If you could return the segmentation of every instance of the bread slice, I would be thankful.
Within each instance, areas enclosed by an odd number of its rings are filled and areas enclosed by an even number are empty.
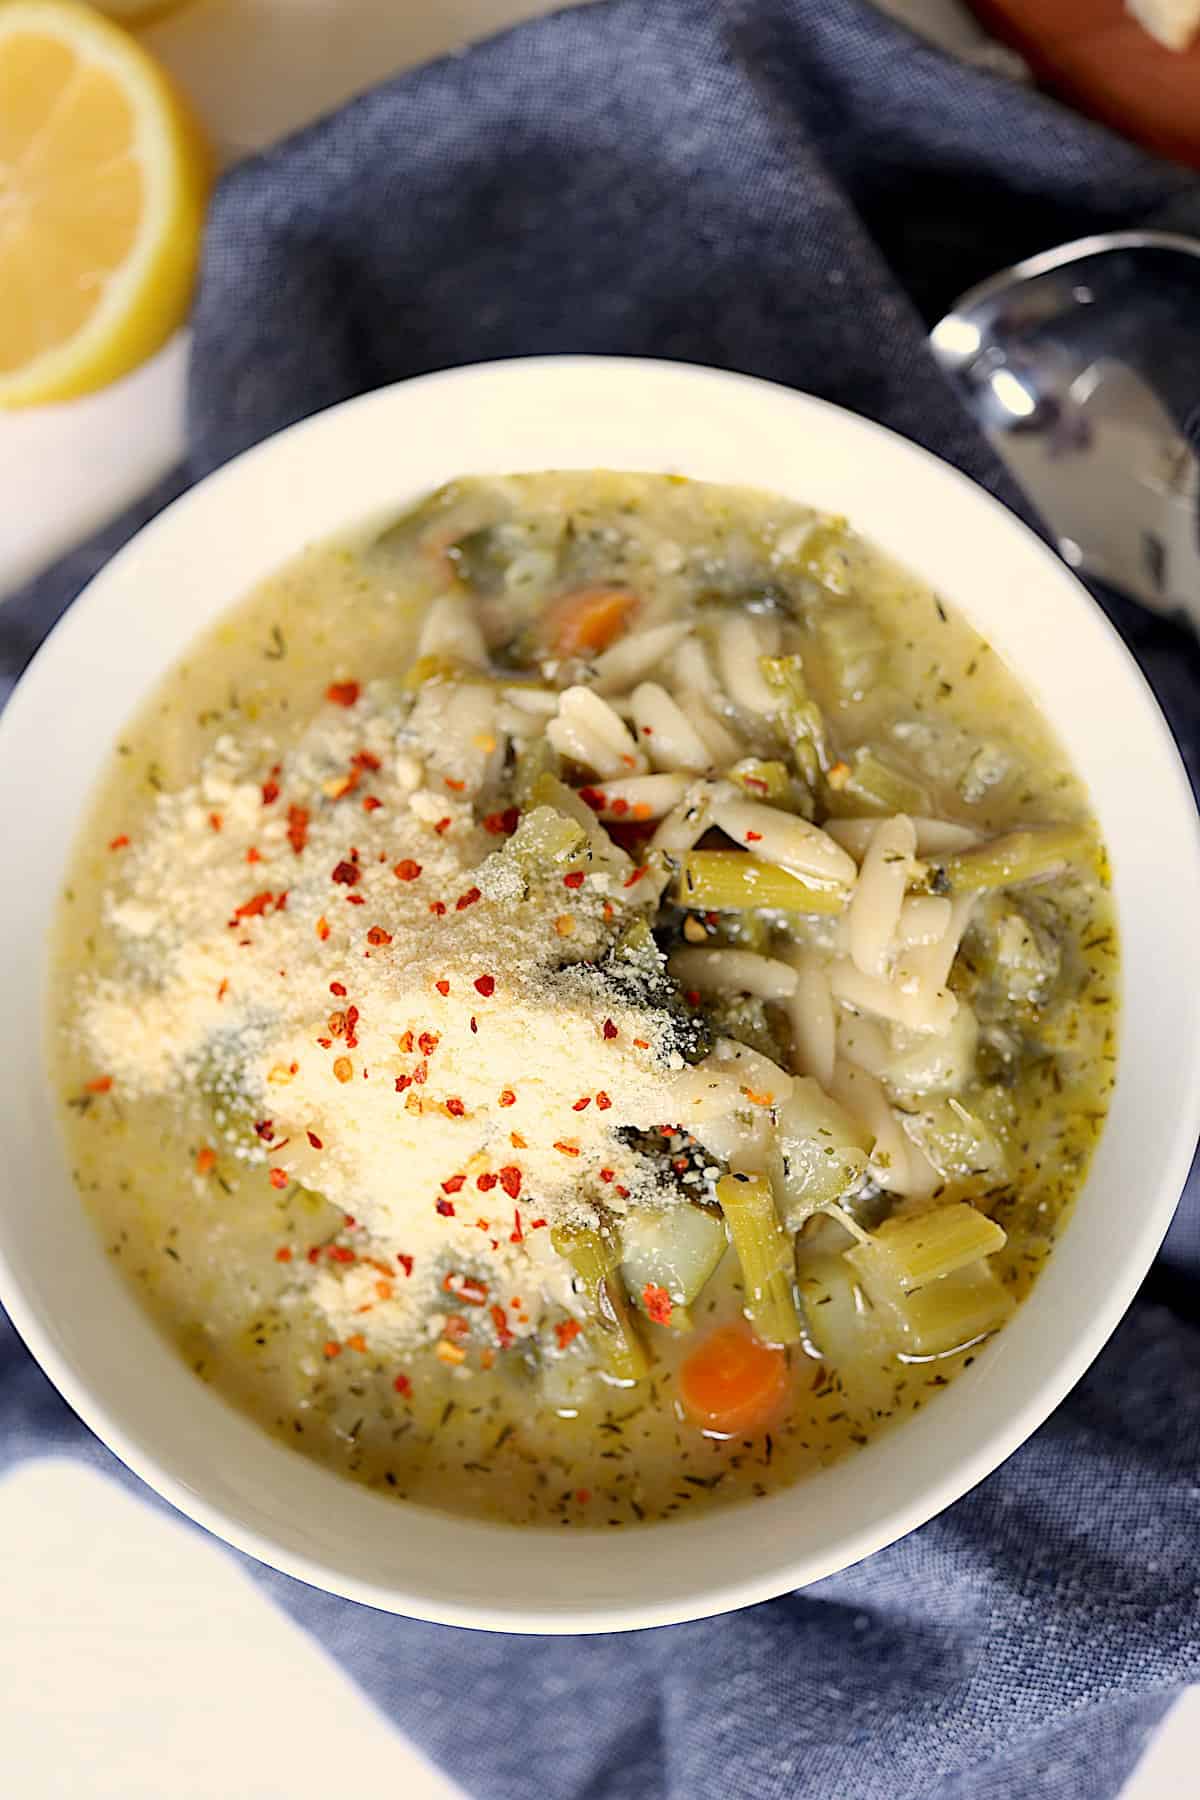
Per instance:
[[[1200,29],[1200,0],[1126,0],[1127,9],[1152,37],[1169,49],[1176,51],[1186,50]]]

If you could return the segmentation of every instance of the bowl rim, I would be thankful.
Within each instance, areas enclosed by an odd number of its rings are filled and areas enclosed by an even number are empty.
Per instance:
[[[1192,1073],[1192,1104],[1178,1112],[1172,1137],[1157,1155],[1158,1175],[1126,1260],[1108,1279],[1103,1302],[1062,1358],[1028,1386],[1021,1401],[968,1452],[931,1478],[907,1501],[843,1536],[835,1555],[798,1554],[749,1578],[700,1582],[685,1600],[648,1601],[643,1605],[497,1606],[486,1601],[432,1601],[387,1582],[365,1579],[293,1548],[286,1548],[172,1474],[91,1389],[26,1295],[0,1232],[0,1299],[29,1350],[86,1425],[134,1472],[180,1511],[250,1556],[318,1588],[379,1608],[440,1623],[504,1631],[556,1634],[637,1629],[710,1616],[773,1597],[841,1570],[902,1537],[956,1501],[1002,1463],[1053,1411],[1089,1366],[1126,1311],[1169,1225],[1190,1165],[1200,1121],[1200,1015],[1178,1057]],[[886,427],[781,384],[719,370],[647,359],[567,356],[530,358],[437,371],[358,396],[301,421],[250,448],[177,498],[129,541],[93,578],[43,642],[0,718],[0,773],[64,650],[135,574],[146,545],[177,533],[202,494],[207,506],[236,493],[250,475],[275,463],[282,472],[288,458],[328,432],[331,422],[399,406],[418,390],[485,390],[534,378],[604,383],[616,369],[631,380],[683,393],[739,395],[750,406],[790,407],[798,424],[816,421],[885,450],[895,467],[943,494],[965,519],[987,515],[1023,544],[1027,563],[1041,559],[1047,587],[1066,603],[1070,595],[1082,628],[1117,648],[1131,699],[1139,691],[1145,729],[1156,740],[1166,786],[1157,801],[1174,827],[1183,891],[1200,896],[1200,822],[1175,744],[1146,680],[1114,629],[1068,569],[1016,516],[959,470]],[[688,1532],[693,1521],[668,1521],[633,1532]],[[720,1514],[733,1530],[741,1509],[733,1506]],[[854,522],[871,538],[871,519],[862,510]],[[209,620],[243,598],[226,595]],[[564,1534],[597,1540],[600,1532]],[[594,458],[569,466],[598,467]]]

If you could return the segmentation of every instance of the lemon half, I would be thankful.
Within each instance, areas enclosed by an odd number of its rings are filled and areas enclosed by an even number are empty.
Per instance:
[[[194,282],[211,165],[199,134],[164,72],[123,30],[74,0],[0,0],[0,407],[16,407],[66,399],[103,386],[159,349],[185,316]]]

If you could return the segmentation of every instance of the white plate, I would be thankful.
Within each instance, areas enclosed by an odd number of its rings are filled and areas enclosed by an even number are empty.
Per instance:
[[[8,874],[0,894],[5,1003],[0,1019],[0,1137],[6,1152],[0,1204],[0,1295],[34,1353],[93,1430],[162,1494],[237,1546],[307,1581],[373,1605],[450,1623],[535,1632],[580,1632],[663,1624],[747,1604],[824,1577],[913,1529],[986,1475],[1042,1421],[1084,1371],[1129,1303],[1164,1233],[1188,1168],[1200,1111],[1200,841],[1189,789],[1166,727],[1132,660],[1073,576],[1031,533],[963,476],[879,427],[812,399],[748,379],[677,365],[594,359],[550,359],[453,371],[373,393],[301,424],[228,465],[157,518],[98,577],[49,639],[0,720],[0,831]],[[804,1484],[747,1507],[616,1533],[513,1529],[437,1515],[358,1488],[273,1442],[199,1383],[164,1345],[108,1263],[70,1185],[37,1048],[44,1015],[44,934],[81,812],[118,729],[195,635],[299,547],[464,472],[598,466],[672,472],[769,488],[841,513],[964,610],[1054,721],[1091,794],[1111,856],[1124,951],[1123,1048],[1109,1122],[1075,1213],[1031,1300],[934,1407]]]

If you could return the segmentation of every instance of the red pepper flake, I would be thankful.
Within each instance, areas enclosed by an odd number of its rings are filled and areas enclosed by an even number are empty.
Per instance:
[[[456,902],[456,910],[461,912],[477,902],[481,897],[481,892],[478,888],[473,886],[458,898]]]
[[[688,1004],[694,1007],[700,1006],[701,997],[700,990],[690,989],[685,991],[685,998]]]
[[[195,1160],[196,1173],[201,1176],[207,1175],[215,1167],[217,1159],[216,1151],[210,1147],[204,1146],[197,1152]]]
[[[398,879],[405,881],[411,881],[417,879],[421,874],[423,866],[412,859],[405,858],[395,865],[393,872]]]
[[[648,871],[648,865],[642,865],[634,869],[624,882],[623,885],[627,889],[632,887],[642,879]]]
[[[591,1100],[590,1096],[583,1096],[574,1103],[572,1109],[577,1112],[583,1111],[591,1104]]]
[[[615,1172],[610,1168],[602,1168],[599,1173],[600,1181],[607,1183],[611,1183],[614,1179]]]
[[[411,1396],[412,1384],[410,1379],[406,1374],[400,1373],[395,1376],[393,1383],[394,1390],[399,1394],[405,1397]]]
[[[289,894],[290,890],[284,890],[276,896],[274,908],[275,912],[280,912],[286,909]]]
[[[487,1192],[493,1189],[497,1184],[497,1176],[493,1173],[484,1171],[476,1179],[476,1186],[482,1192]]]
[[[328,702],[349,708],[356,704],[361,693],[360,684],[356,681],[344,681],[330,684],[326,691],[326,698]]]
[[[367,1346],[365,1339],[361,1334],[356,1333],[347,1338],[346,1343],[346,1347],[360,1353],[365,1352]]]
[[[750,830],[745,833],[745,842],[759,842],[763,839],[761,833]]]
[[[642,1291],[642,1300],[646,1313],[653,1322],[665,1325],[669,1324],[672,1316],[673,1305],[667,1289],[648,1281]]]
[[[343,998],[347,996],[347,989],[345,985],[338,981],[334,981],[330,983],[329,992],[336,997]]]
[[[325,1343],[324,1348],[324,1354],[327,1359],[332,1360],[341,1354],[342,1347],[340,1343],[330,1340]]]
[[[448,996],[450,989],[450,984],[447,979],[441,978],[434,983],[436,990],[444,997]]]
[[[553,1146],[555,1150],[565,1155],[575,1157],[579,1156],[581,1152],[577,1146],[573,1146],[563,1141],[555,1141]]]
[[[573,871],[563,877],[564,886],[573,890],[579,890],[583,885],[586,876],[583,871]]]
[[[216,997],[219,1002],[224,999],[229,990],[229,984],[228,979],[223,978],[216,991]]]
[[[488,973],[475,979],[474,984],[475,989],[482,997],[489,998],[495,993],[495,978]]]
[[[93,1078],[85,1083],[85,1088],[88,1093],[101,1094],[109,1092],[113,1085],[113,1077],[109,1075],[102,1075]]]
[[[469,1022],[470,1029],[473,1034],[477,1034],[478,1028],[476,1017],[471,1014]]]
[[[609,1110],[613,1104],[610,1097],[605,1091],[601,1090],[596,1093],[595,1099],[598,1110]]]
[[[365,897],[355,893],[350,893],[345,897],[348,904],[360,906],[365,904]]]
[[[126,834],[119,834],[110,841],[108,845],[109,851],[116,851],[128,847],[130,843],[130,837]]]
[[[578,790],[579,798],[592,810],[598,812],[603,810],[606,805],[606,798],[602,791],[590,786],[586,786]]]
[[[269,1179],[273,1188],[280,1190],[288,1186],[289,1178],[287,1174],[282,1168],[272,1168],[269,1173]]]
[[[369,795],[363,798],[362,806],[365,812],[371,813],[382,808],[383,803],[377,796]]]
[[[498,1100],[498,1104],[502,1107],[512,1107],[516,1102],[516,1096],[513,1090],[506,1088],[501,1091]]]
[[[264,1141],[269,1143],[274,1137],[273,1121],[265,1119],[254,1123],[253,1128],[257,1136]]]
[[[234,928],[240,920],[263,915],[273,902],[275,897],[271,891],[264,891],[255,895],[236,909],[233,917],[229,922],[230,928]]]
[[[524,1239],[520,1214],[518,1209],[514,1209],[514,1226],[509,1239],[511,1243],[518,1244],[522,1243]],[[514,1305],[519,1303],[514,1301]]]
[[[611,1041],[617,1038],[619,1034],[618,1029],[610,1017],[605,1019],[602,1029],[602,1034],[605,1040]]]
[[[450,817],[446,816],[435,823],[434,827],[436,834],[443,835],[449,829],[452,822]]]
[[[411,1277],[412,1273],[414,1260],[412,1255],[404,1253],[397,1253],[397,1260],[403,1269],[406,1277]]]
[[[499,1170],[499,1181],[505,1192],[509,1197],[515,1200],[520,1194],[522,1182],[522,1172],[516,1165],[506,1165]]]
[[[306,1134],[308,1142],[313,1149],[319,1151],[323,1149],[323,1140],[312,1131],[308,1130]]]
[[[447,1316],[442,1333],[443,1340],[458,1345],[470,1337],[470,1324],[467,1318],[460,1314],[456,1315],[452,1314]]]
[[[453,1117],[464,1117],[466,1112],[465,1104],[460,1097],[452,1096],[445,1101],[446,1112]]]
[[[582,1328],[579,1322],[573,1318],[556,1322],[554,1329],[559,1350],[566,1350],[569,1346],[580,1333]]]
[[[407,1054],[412,1052],[414,1039],[411,1029],[407,1029],[397,1040],[398,1046],[403,1053]]]
[[[400,1075],[395,1078],[395,1092],[402,1093],[412,1085],[412,1078],[407,1075]]]
[[[261,792],[263,805],[271,805],[278,799],[280,791],[279,784],[272,779],[262,784]]]
[[[444,903],[440,901],[434,901],[429,904],[429,910],[431,914],[440,917],[445,915],[447,909]]]
[[[336,884],[351,886],[356,885],[360,879],[360,872],[355,862],[344,859],[336,864],[331,874],[331,880]]]
[[[498,1341],[501,1349],[507,1349],[515,1340],[504,1308],[498,1304],[492,1306],[490,1310],[490,1316],[496,1332]]]
[[[327,919],[322,915],[318,920],[316,926],[316,934],[321,941],[326,941],[329,937],[331,932],[331,928]]]
[[[621,817],[628,813],[630,809],[630,803],[622,797],[617,797],[612,801],[610,809],[615,817]]]
[[[423,1061],[417,1065],[413,1073],[413,1080],[418,1085],[425,1085],[428,1075],[428,1068],[426,1063]]]
[[[749,788],[753,788],[764,793],[768,792],[768,783],[762,779],[745,775],[742,777],[743,785]]]
[[[464,1303],[473,1306],[481,1306],[485,1304],[489,1291],[488,1284],[480,1279],[460,1273],[451,1271],[444,1276],[442,1284],[443,1291],[452,1294]]]
[[[615,1191],[621,1198],[628,1199],[630,1191],[619,1183],[615,1185]]]
[[[444,782],[447,788],[456,793],[462,792],[465,788],[466,784],[464,780],[448,777],[444,777]]]
[[[245,856],[245,860],[247,864],[253,864],[260,863],[263,859],[257,848],[253,846],[247,849]]]
[[[520,816],[518,807],[511,807],[501,812],[495,812],[488,815],[482,821],[484,829],[494,835],[510,835],[516,830]]]
[[[287,1263],[291,1261],[293,1257],[292,1249],[286,1245],[279,1246],[275,1253],[275,1261],[282,1263]]]
[[[376,925],[370,928],[366,935],[368,943],[375,947],[391,944],[393,936],[380,926]]]
[[[353,755],[351,759],[352,765],[361,770],[378,771],[382,766],[380,757],[367,750],[360,750]]]
[[[532,1221],[530,1228],[532,1230],[546,1228],[548,1224],[547,1220],[543,1218],[539,1218]]]
[[[439,1034],[423,1031],[417,1041],[421,1054],[427,1057],[435,1053],[440,1041]],[[410,1040],[407,1048],[411,1051],[411,1034],[407,1034]]]
[[[645,1050],[650,1048],[649,1041],[639,1038],[634,1038],[632,1041],[634,1047]]]
[[[451,1217],[455,1217],[455,1206],[451,1201],[439,1198],[436,1203],[436,1210],[439,1215]]]
[[[510,1134],[510,1141],[513,1147],[517,1149],[522,1149],[527,1148],[527,1142],[521,1134],[513,1130]]]
[[[441,1185],[444,1193],[453,1194],[461,1191],[465,1183],[466,1177],[460,1173],[447,1178]]]
[[[590,1490],[584,1488],[576,1489],[574,1498],[578,1504],[585,1505],[589,1503],[591,1498],[591,1494]]]

